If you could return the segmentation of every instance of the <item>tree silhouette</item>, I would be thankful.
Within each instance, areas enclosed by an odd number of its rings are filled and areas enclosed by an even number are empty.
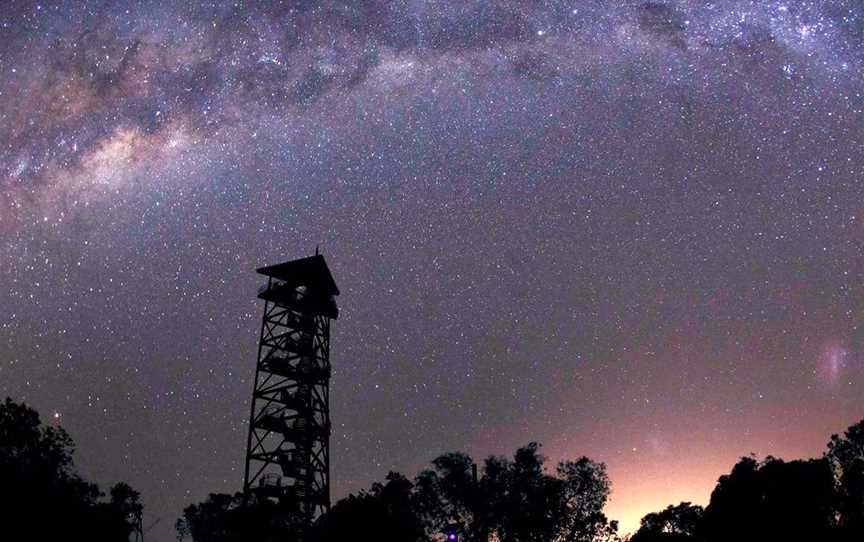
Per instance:
[[[702,526],[707,542],[783,540],[830,540],[833,534],[834,518],[834,503],[833,479],[829,463],[825,459],[787,462],[770,457],[760,464],[754,458],[744,458],[735,465],[731,473],[720,478],[703,516]]]
[[[74,472],[73,458],[74,443],[62,428],[41,425],[38,413],[24,404],[18,404],[8,398],[0,406],[0,509],[3,515],[4,540],[89,540],[99,542],[126,542],[138,524],[142,509],[138,493],[125,483],[116,484],[111,490],[109,500],[105,501],[97,485],[87,482]]]
[[[423,542],[437,540],[451,528],[455,528],[466,542],[591,542],[617,539],[617,524],[606,519],[602,512],[611,489],[604,465],[586,458],[560,463],[552,475],[545,471],[545,458],[539,454],[539,444],[532,443],[516,451],[513,460],[500,457],[489,457],[485,462],[482,476],[475,480],[473,460],[467,455],[457,452],[445,454],[432,461],[432,468],[422,471],[413,482],[398,473],[389,473],[384,484],[376,483],[368,490],[341,500],[313,527],[313,539],[317,542],[338,542],[355,539],[373,539],[388,542]],[[291,529],[279,523],[281,505],[250,495],[248,501],[237,495],[211,495],[205,502],[187,507],[176,525],[179,538],[190,537],[196,542],[232,542],[244,540],[275,540]]]
[[[562,485],[560,503],[563,508],[562,512],[563,518],[558,534],[558,539],[570,542],[597,540],[617,540],[617,522],[608,520],[602,512],[611,491],[611,484],[606,471],[605,464],[596,462],[584,456],[575,462],[569,461],[558,463],[557,472]]]
[[[539,452],[539,444],[531,443],[516,452],[512,460],[494,456],[486,459],[482,476],[475,482],[472,475],[473,463],[470,457],[461,453],[449,453],[436,458],[431,469],[421,472],[416,479],[413,502],[429,539],[456,524],[462,534],[462,539],[471,542],[485,542],[492,538],[505,542],[544,542],[548,541],[577,542],[615,537],[617,524],[608,521],[602,512],[610,491],[610,485],[604,465],[583,457],[577,461],[559,463],[554,476],[545,472],[545,459]]]
[[[844,540],[864,540],[864,419],[856,424],[849,427],[843,436],[832,435],[828,447],[826,458],[830,461],[837,480],[837,501],[840,526]]]
[[[513,462],[501,461],[505,468],[498,471],[503,477],[504,492],[489,496],[499,505],[493,518],[493,529],[503,542],[521,541],[536,542],[553,539],[558,530],[563,530],[564,513],[566,505],[562,502],[563,492],[563,485],[560,480],[545,474],[542,469],[546,459],[538,453],[538,445],[532,443],[516,451]]]
[[[720,477],[706,509],[686,503],[646,515],[630,542],[679,542],[785,541],[808,540],[848,542],[864,540],[864,419],[848,428],[844,435],[832,435],[823,459],[787,462],[771,457],[760,463],[753,457],[742,458],[733,468],[730,474]]]
[[[617,524],[602,513],[611,489],[605,466],[586,457],[559,463],[554,470],[548,469],[539,444],[531,443],[517,450],[513,457],[488,456],[478,476],[471,456],[456,451],[435,458],[430,468],[419,473],[413,483],[400,474],[390,472],[385,481],[338,502],[315,526],[313,542],[338,542],[355,539],[373,539],[388,542],[424,542],[441,539],[442,534],[454,528],[465,542],[598,542],[618,539]],[[706,508],[685,502],[645,516],[630,542],[745,542],[782,541],[857,542],[864,539],[864,419],[840,436],[832,435],[824,458],[786,462],[770,456],[761,462],[752,457],[744,457],[727,474],[720,477]],[[283,511],[276,503],[250,496],[248,502],[238,495],[212,495],[205,503],[188,507],[177,525],[179,536],[191,536],[195,542],[232,542],[244,540],[277,540],[291,529],[279,521]],[[52,453],[61,465],[67,455],[59,444]]]
[[[458,451],[440,456],[433,461],[433,468],[422,471],[416,478],[414,500],[415,508],[428,536],[443,532],[452,524],[457,524],[463,533],[463,539],[468,541],[479,540],[479,536],[488,530],[486,522],[488,503],[482,502],[481,491],[474,483],[472,474],[473,460],[468,456]]]
[[[702,507],[688,502],[683,502],[676,506],[671,505],[662,511],[649,514],[642,518],[640,528],[630,540],[630,542],[686,542],[698,540],[696,536],[704,511]]]
[[[204,502],[186,507],[182,518],[176,522],[175,527],[180,540],[190,536],[195,542],[245,542],[251,540],[258,542],[276,542],[290,538],[290,526],[283,520],[286,516],[278,503],[265,498],[258,498],[253,494],[247,498],[241,493],[231,494],[211,494]]]
[[[375,483],[369,491],[362,491],[357,495],[352,495],[337,502],[316,528],[315,540],[328,541],[335,541],[359,539],[372,539],[383,542],[418,542],[426,540],[420,519],[412,507],[412,496],[413,484],[401,474],[392,472],[387,475],[385,484]]]

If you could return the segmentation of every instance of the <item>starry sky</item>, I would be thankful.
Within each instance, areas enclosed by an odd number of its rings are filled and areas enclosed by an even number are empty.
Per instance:
[[[807,457],[820,454],[829,436],[864,417],[864,4],[858,1],[507,1],[81,2],[4,0],[0,12],[0,392],[26,401],[75,438],[80,471],[103,484],[125,479],[142,492],[154,540],[168,542],[183,507],[213,492],[240,490],[259,318],[255,267],[313,254],[319,244],[340,287],[341,316],[333,328],[332,467],[335,499],[367,486],[393,469],[413,475],[439,453],[459,449],[475,455],[506,454],[535,439],[552,460],[585,454],[607,463],[614,485],[608,513],[631,531],[642,515],[683,499],[705,504],[716,480],[743,454]]]

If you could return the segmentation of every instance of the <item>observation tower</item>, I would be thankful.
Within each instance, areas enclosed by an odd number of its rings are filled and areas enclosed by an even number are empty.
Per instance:
[[[264,301],[264,311],[259,342],[251,409],[244,478],[244,494],[276,501],[284,511],[284,518],[298,541],[305,540],[313,522],[330,508],[329,439],[331,428],[329,408],[330,352],[330,321],[339,317],[335,297],[340,294],[323,256],[317,255],[257,269],[268,281],[258,292],[258,298]]]

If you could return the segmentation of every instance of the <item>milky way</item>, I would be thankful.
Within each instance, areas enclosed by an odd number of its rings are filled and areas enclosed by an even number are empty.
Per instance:
[[[397,469],[411,476],[438,453],[459,448],[482,458],[538,439],[551,459],[587,454],[608,464],[614,482],[610,515],[630,531],[643,514],[683,499],[705,503],[715,480],[743,454],[807,457],[821,453],[829,435],[864,417],[864,183],[864,6],[860,2],[310,1],[280,3],[3,2],[0,18],[0,392],[26,401],[72,433],[81,470],[103,483],[124,479],[142,491],[156,538],[167,542],[182,507],[213,492],[239,490],[260,311],[254,267],[308,255],[320,244],[340,287],[342,314],[333,332],[333,478],[337,499]]]

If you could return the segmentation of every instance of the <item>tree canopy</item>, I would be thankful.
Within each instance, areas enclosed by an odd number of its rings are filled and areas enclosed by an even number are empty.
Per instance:
[[[416,479],[414,495],[417,512],[423,523],[428,539],[453,524],[459,525],[465,541],[487,541],[491,536],[502,542],[566,541],[570,542],[593,540],[614,534],[617,526],[603,515],[602,510],[609,496],[610,484],[604,465],[584,457],[579,460],[560,462],[552,475],[544,469],[546,460],[539,452],[539,444],[531,443],[516,451],[513,459],[492,456],[486,459],[482,475],[475,484],[472,474],[472,459],[465,454],[452,453],[441,456],[433,461],[433,468],[420,473]]]
[[[837,497],[837,504],[840,526],[843,531],[846,540],[864,540],[864,419],[856,424],[849,427],[843,436],[833,434],[828,444],[826,458],[830,463],[836,479]]]
[[[682,502],[678,505],[671,505],[662,511],[649,514],[642,518],[640,528],[631,539],[630,542],[684,542],[695,539],[704,511],[703,507],[686,502]]]
[[[642,519],[641,526],[629,542],[736,542],[816,540],[830,542],[864,541],[864,425],[863,420],[848,429],[843,435],[832,435],[823,458],[806,460],[785,461],[772,457],[759,461],[753,457],[743,457],[729,473],[720,477],[705,509],[685,502],[648,515]]]
[[[433,460],[430,468],[423,471],[412,481],[400,474],[391,472],[384,483],[376,483],[369,489],[341,500],[314,526],[313,539],[319,542],[341,541],[359,538],[395,542],[424,542],[438,539],[444,532],[455,530],[463,541],[478,542],[493,539],[503,542],[583,542],[616,539],[617,525],[606,518],[602,511],[610,493],[610,482],[604,465],[583,457],[575,461],[562,461],[551,473],[546,470],[546,460],[539,452],[539,444],[531,443],[515,452],[513,459],[493,456],[486,459],[480,474],[475,481],[473,459],[460,451],[444,454]],[[196,542],[231,542],[244,539],[267,540],[276,531],[272,528],[266,533],[251,530],[269,523],[260,521],[258,527],[242,519],[280,513],[276,502],[256,499],[243,503],[242,496],[212,495],[203,503],[188,507],[177,525],[179,537],[189,536]]]
[[[383,482],[338,501],[313,527],[313,542],[371,539],[387,542],[426,542],[442,539],[443,533],[456,532],[463,542],[597,542],[619,540],[616,522],[608,520],[603,511],[612,489],[604,464],[584,457],[550,467],[536,442],[517,449],[512,457],[490,456],[478,467],[470,456],[457,451],[441,455],[412,480],[392,471]],[[864,541],[864,419],[840,435],[832,435],[823,458],[787,461],[770,456],[760,461],[753,457],[742,457],[727,474],[720,476],[705,508],[686,501],[646,515],[629,542],[748,542],[813,540],[831,542]],[[188,507],[178,526],[180,536],[190,536],[196,542],[231,542],[243,540],[277,540],[279,507],[277,503],[251,495],[248,502],[239,495],[213,495],[204,503]]]
[[[752,458],[744,458],[734,466],[731,473],[720,478],[704,514],[701,526],[706,542],[738,540],[742,542],[772,540],[827,540],[831,537],[834,526],[833,510],[834,482],[828,462],[824,459],[788,462],[770,457],[761,463]]]
[[[0,406],[0,509],[3,513],[3,531],[9,540],[85,540],[97,542],[127,542],[131,534],[139,524],[142,509],[137,492],[124,482],[116,484],[106,497],[97,485],[86,481],[75,472],[73,462],[74,442],[62,428],[42,425],[37,412],[24,404],[17,403],[8,398]]]

